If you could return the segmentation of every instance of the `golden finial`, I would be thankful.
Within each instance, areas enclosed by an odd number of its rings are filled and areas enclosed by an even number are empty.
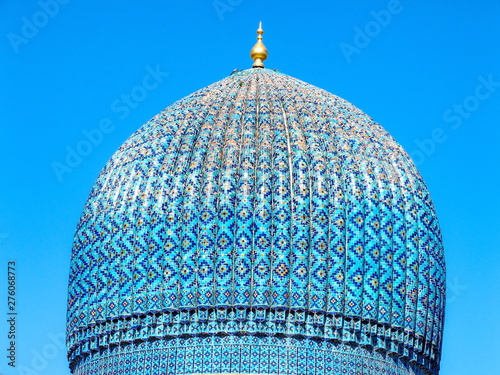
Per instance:
[[[258,36],[257,38],[257,42],[252,49],[250,53],[251,58],[254,59],[253,68],[264,68],[264,64],[263,61],[267,59],[268,55],[268,51],[262,41],[264,32],[262,28],[262,22],[260,22],[259,28],[257,31]]]

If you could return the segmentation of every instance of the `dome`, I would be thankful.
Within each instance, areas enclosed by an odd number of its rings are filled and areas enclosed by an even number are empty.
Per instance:
[[[273,70],[255,68],[238,72],[192,94],[166,108],[135,132],[110,159],[95,182],[77,227],[72,254],[69,287],[67,340],[70,368],[74,374],[368,374],[438,374],[445,303],[445,266],[440,230],[428,190],[410,157],[381,126],[347,101],[314,86]]]

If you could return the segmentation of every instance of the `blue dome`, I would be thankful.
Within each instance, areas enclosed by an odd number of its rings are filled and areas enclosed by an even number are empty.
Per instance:
[[[445,303],[445,268],[442,242],[437,218],[426,186],[408,155],[381,126],[347,101],[294,78],[266,69],[250,69],[230,76],[171,105],[141,127],[117,151],[99,175],[85,206],[74,239],[69,285],[67,341],[70,366],[74,374],[329,374],[413,374],[438,374]]]

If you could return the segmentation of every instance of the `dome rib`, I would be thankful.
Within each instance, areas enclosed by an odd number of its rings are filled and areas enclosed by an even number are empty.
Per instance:
[[[218,228],[215,221],[216,213],[211,207],[215,207],[219,195],[211,194],[220,188],[220,171],[222,164],[216,165],[217,162],[222,163],[225,159],[220,157],[225,149],[225,140],[229,127],[229,123],[233,110],[235,101],[241,94],[241,86],[238,82],[234,82],[237,89],[231,99],[231,102],[226,104],[228,108],[228,111],[220,110],[216,121],[219,123],[219,128],[224,130],[218,133],[215,128],[212,131],[214,138],[218,138],[218,142],[215,142],[212,148],[207,150],[207,155],[208,163],[204,166],[211,171],[204,169],[206,178],[211,176],[207,182],[206,187],[203,191],[205,195],[211,202],[205,198],[203,209],[201,213],[202,217],[206,217],[205,221],[207,226],[202,229],[204,233],[203,239],[201,245],[204,246],[203,255],[206,260],[203,266],[205,271],[203,274],[209,277],[198,275],[198,281],[202,280],[203,289],[199,293],[202,308],[211,308],[217,305],[213,301],[216,286],[215,269],[217,260],[215,259],[213,254],[210,254],[210,245],[216,241],[211,230]],[[212,144],[210,142],[207,147]]]
[[[244,294],[251,278],[251,274],[248,272],[249,266],[247,262],[248,257],[246,253],[249,243],[249,232],[251,229],[251,224],[249,221],[249,214],[250,208],[248,203],[249,195],[247,191],[251,187],[248,185],[249,179],[245,172],[245,168],[244,164],[245,154],[248,150],[253,137],[249,139],[247,134],[256,123],[251,120],[256,118],[257,104],[257,88],[254,82],[250,82],[245,97],[245,105],[240,116],[239,127],[240,142],[238,142],[238,133],[234,142],[238,144],[237,161],[237,166],[235,172],[235,176],[237,179],[234,184],[234,202],[233,206],[235,221],[239,221],[241,225],[234,225],[232,232],[233,244],[231,258],[231,286],[232,294],[230,305],[236,308],[246,308]]]
[[[255,203],[254,214],[255,223],[254,230],[252,276],[249,306],[254,309],[263,309],[269,307],[269,303],[265,295],[267,282],[270,282],[271,272],[264,273],[267,270],[271,270],[270,258],[266,257],[266,250],[267,246],[272,246],[274,240],[273,233],[271,229],[273,219],[271,215],[273,211],[274,201],[274,176],[271,175],[271,171],[275,171],[272,152],[275,148],[276,130],[276,123],[273,119],[273,113],[271,105],[271,98],[264,86],[258,90],[263,90],[263,97],[268,99],[262,103],[259,99],[259,136],[257,144],[258,150],[258,155],[256,167],[256,186],[255,190],[258,195],[258,198]]]
[[[284,87],[284,91],[290,96],[282,96],[281,101],[283,115],[287,118],[286,125],[290,125],[287,134],[287,146],[289,153],[291,162],[289,167],[292,171],[290,176],[297,175],[290,181],[291,191],[291,201],[292,235],[293,240],[292,248],[303,248],[303,252],[298,254],[297,258],[305,257],[308,261],[296,266],[297,273],[300,273],[303,266],[306,270],[306,276],[303,278],[302,285],[298,284],[294,286],[304,290],[303,301],[295,301],[297,305],[302,305],[304,310],[310,310],[311,280],[311,258],[312,254],[311,243],[311,231],[310,220],[312,215],[310,201],[310,173],[309,169],[310,161],[309,149],[305,132],[302,122],[298,105],[301,103],[298,99],[302,99],[301,95],[295,87]],[[305,246],[301,245],[304,241],[307,245]],[[302,236],[298,234],[302,232]]]

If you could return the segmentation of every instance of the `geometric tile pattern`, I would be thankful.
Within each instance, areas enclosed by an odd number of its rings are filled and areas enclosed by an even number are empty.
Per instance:
[[[135,345],[128,345],[106,349],[92,356],[86,357],[80,361],[74,374],[79,375],[109,374],[124,375],[142,374],[147,375],[212,374],[220,373],[229,374],[247,374],[251,373],[285,375],[293,374],[314,375],[346,374],[351,375],[426,375],[419,367],[409,365],[399,358],[365,348],[290,338],[250,337],[227,336],[225,337],[198,337],[165,341],[146,342]]]
[[[347,101],[294,78],[266,69],[250,69],[230,76],[171,105],[140,128],[116,152],[101,173],[93,187],[76,230],[71,263],[69,286],[67,340],[70,369],[80,375],[108,373],[97,369],[110,361],[117,364],[112,373],[157,374],[165,372],[116,370],[129,367],[117,359],[136,357],[140,341],[148,343],[141,355],[157,353],[151,344],[168,346],[167,355],[183,339],[182,354],[194,362],[204,345],[192,343],[219,336],[289,340],[302,338],[293,351],[308,345],[331,345],[331,361],[356,356],[351,350],[367,350],[370,365],[378,355],[400,359],[381,371],[360,370],[355,374],[409,374],[409,362],[427,374],[436,374],[439,369],[445,299],[445,268],[442,240],[436,215],[426,186],[408,155],[381,126]],[[199,365],[166,373],[232,373],[224,361],[233,361],[232,349],[242,358],[243,343],[221,353],[220,366],[207,370]],[[298,370],[298,362],[284,371],[279,366],[281,355],[289,358],[288,347],[275,353],[266,373],[250,365],[245,373],[314,374],[314,370]],[[215,351],[221,345],[211,342],[205,349]],[[364,368],[354,361],[349,368]],[[317,352],[307,354],[319,359]]]

